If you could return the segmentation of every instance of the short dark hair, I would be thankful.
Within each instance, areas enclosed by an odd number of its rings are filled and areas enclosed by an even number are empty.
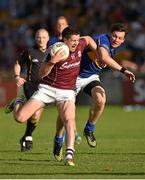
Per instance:
[[[115,31],[124,32],[125,32],[125,35],[129,34],[128,33],[128,28],[126,24],[120,23],[114,23],[116,24],[112,24],[110,30],[111,33]]]
[[[62,34],[62,38],[64,38],[68,39],[73,35],[79,35],[80,34],[78,30],[70,28],[71,27],[67,27],[63,30]]]

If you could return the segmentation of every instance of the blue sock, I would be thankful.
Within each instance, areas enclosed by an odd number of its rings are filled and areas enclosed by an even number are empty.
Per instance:
[[[61,137],[59,137],[56,133],[55,140],[61,145],[62,145],[64,141],[64,135]]]
[[[95,126],[92,122],[88,120],[88,121],[85,127],[85,131],[90,131],[94,132],[95,128]]]

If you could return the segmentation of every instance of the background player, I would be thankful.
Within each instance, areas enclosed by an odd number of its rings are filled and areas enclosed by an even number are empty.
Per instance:
[[[14,66],[14,71],[16,84],[19,89],[22,85],[23,87],[25,96],[27,100],[29,99],[38,88],[39,80],[40,82],[39,75],[39,71],[41,64],[45,61],[48,54],[48,50],[47,46],[49,38],[49,34],[47,30],[45,29],[40,29],[36,32],[35,39],[36,43],[33,48],[24,50],[20,55],[20,56],[17,60]],[[40,118],[41,113],[43,109],[40,109],[32,115],[27,122],[26,129],[24,134],[22,138],[20,139],[21,151],[25,151],[29,150],[33,147],[32,134],[32,133],[36,127],[38,122]],[[13,100],[7,107],[5,111],[7,112],[7,113],[12,111],[14,107],[15,100]],[[23,97],[17,97],[17,101],[23,101]],[[26,71],[26,77],[23,77],[22,74],[23,71]]]
[[[59,16],[56,21],[56,31],[55,36],[50,38],[49,43],[49,45],[55,44],[54,43],[59,41],[62,40],[62,33],[65,28],[69,26],[68,19],[64,16]]]

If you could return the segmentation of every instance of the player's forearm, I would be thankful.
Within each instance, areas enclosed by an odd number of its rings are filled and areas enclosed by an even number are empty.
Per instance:
[[[40,79],[48,75],[51,71],[54,65],[54,64],[49,61],[50,62],[45,62],[41,67],[39,71],[39,75]]]
[[[118,64],[115,60],[109,57],[110,58],[105,58],[101,60],[105,63],[105,64],[111,68],[111,69],[120,71],[122,67],[122,66]]]
[[[21,71],[21,67],[17,62],[14,66],[14,77],[16,77],[20,76]]]
[[[22,76],[21,78],[21,67],[19,63],[17,62],[14,66],[14,76],[16,83],[17,87],[21,87],[26,81]]]
[[[122,66],[115,61],[108,53],[106,49],[102,47],[100,47],[98,51],[98,55],[99,55],[101,61],[111,68],[111,69],[120,71],[122,67]]]

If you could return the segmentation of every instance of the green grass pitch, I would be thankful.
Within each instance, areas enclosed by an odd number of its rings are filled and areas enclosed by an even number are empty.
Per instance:
[[[53,144],[53,139],[55,132],[55,125],[57,112],[55,107],[48,107],[44,112],[41,118],[41,121],[38,126],[33,135],[34,148],[28,152],[20,152],[19,139],[23,135],[25,128],[25,124],[18,124],[13,119],[12,114],[4,114],[3,109],[0,109],[0,179],[26,179],[24,178],[32,179],[110,179],[145,179],[145,109],[141,110],[134,110],[130,112],[125,112],[121,106],[111,106],[107,105],[100,120],[97,125],[95,135],[98,143],[96,148],[90,148],[87,144],[83,136],[83,130],[88,114],[88,106],[77,106],[77,128],[82,137],[82,142],[80,145],[76,145],[75,159],[76,165],[75,167],[68,167],[64,165],[64,162],[56,162],[52,154]]]

